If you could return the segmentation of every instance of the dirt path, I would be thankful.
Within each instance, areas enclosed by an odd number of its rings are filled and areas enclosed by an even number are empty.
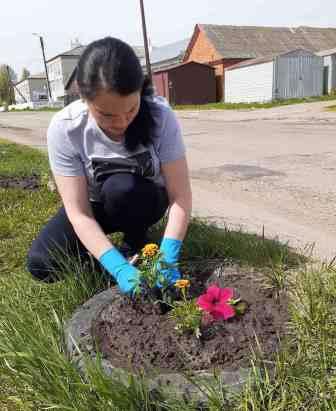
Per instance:
[[[240,227],[250,232],[261,233],[264,225],[266,236],[277,237],[302,250],[307,244],[315,243],[315,255],[323,259],[331,259],[336,253],[336,222],[335,213],[336,193],[335,189],[336,173],[336,113],[326,112],[325,107],[336,103],[330,102],[278,107],[273,109],[246,111],[226,111],[182,112],[178,113],[185,136],[192,179],[194,198],[194,214],[212,219],[235,228]],[[0,136],[42,148],[46,143],[45,131],[53,113],[0,113]]]

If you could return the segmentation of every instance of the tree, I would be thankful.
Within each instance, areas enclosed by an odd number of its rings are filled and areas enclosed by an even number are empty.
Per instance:
[[[15,71],[10,67],[6,65],[1,65],[0,68],[0,103],[1,105],[5,104],[10,105],[8,104],[13,104],[15,100],[14,89],[13,91],[12,83],[16,81],[17,77]]]
[[[29,77],[30,77],[31,74],[28,69],[24,67],[22,71],[21,77],[20,81],[27,79]]]

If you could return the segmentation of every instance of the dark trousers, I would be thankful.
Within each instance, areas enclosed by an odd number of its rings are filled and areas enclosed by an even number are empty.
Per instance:
[[[168,207],[168,196],[165,188],[158,186],[149,180],[142,177],[126,174],[115,174],[106,179],[101,190],[101,202],[91,202],[92,208],[95,219],[106,235],[115,232],[124,232],[124,241],[129,247],[137,250],[143,246],[148,228],[160,220],[164,215]],[[34,278],[48,282],[54,281],[54,273],[60,269],[56,256],[64,255],[68,258],[74,257],[87,260],[89,256],[86,249],[77,236],[66,214],[63,206],[57,213],[44,227],[38,236],[33,242],[28,254],[27,267]]]

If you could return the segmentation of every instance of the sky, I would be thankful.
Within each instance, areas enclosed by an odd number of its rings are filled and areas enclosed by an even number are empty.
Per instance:
[[[0,41],[0,64],[10,64],[20,77],[23,67],[28,68],[33,75],[43,70],[41,50],[38,38],[32,35],[33,32],[38,33],[44,37],[47,59],[70,49],[72,41],[78,38],[81,44],[87,44],[92,41],[108,35],[120,38],[132,45],[142,45],[143,41],[139,0],[94,0],[93,2],[73,0],[21,0],[17,1],[5,1],[1,8]],[[148,33],[152,45],[157,46],[167,44],[190,37],[196,23],[211,24],[296,27],[300,25],[322,27],[336,27],[336,0],[209,0],[144,0]]]

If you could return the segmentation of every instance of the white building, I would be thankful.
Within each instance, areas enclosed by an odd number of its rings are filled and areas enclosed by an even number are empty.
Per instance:
[[[336,47],[335,49],[327,50],[318,53],[316,54],[324,58],[324,94],[330,94],[334,91],[336,91]]]
[[[17,104],[28,103],[36,103],[48,101],[48,93],[47,88],[46,77],[42,75],[32,75],[26,79],[22,80],[16,84],[14,89],[15,93],[15,100]]]
[[[50,85],[52,98],[53,102],[60,102],[64,101],[65,91],[65,86],[79,59],[85,47],[80,45],[64,53],[58,55],[52,58],[47,61],[47,66]]]
[[[323,59],[312,52],[303,49],[299,49],[290,52],[256,59],[248,60],[230,67],[225,70],[225,101],[231,103],[250,102],[266,102],[278,99],[282,99],[301,98],[313,96],[319,96],[323,94]]]

